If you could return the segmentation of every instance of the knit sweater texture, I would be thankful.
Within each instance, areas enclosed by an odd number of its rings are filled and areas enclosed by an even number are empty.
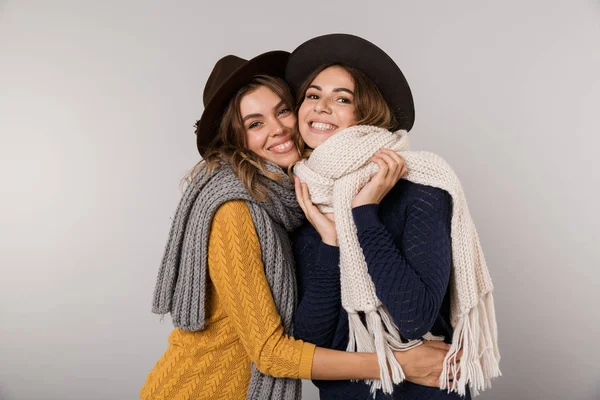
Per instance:
[[[450,320],[450,297],[447,291],[452,260],[450,232],[451,210],[451,199],[447,192],[401,179],[379,205],[366,205],[352,209],[360,244],[378,297],[389,311],[403,339],[418,339],[428,332],[445,337],[447,342],[451,341],[452,331]],[[306,224],[294,234],[294,250],[297,262],[299,293],[299,306],[295,316],[295,336],[320,346],[344,351],[348,343],[348,316],[341,303],[339,257],[339,249],[323,243],[315,229],[310,224]],[[321,400],[340,399],[372,399],[369,385],[363,382],[339,381],[313,381],[320,390]],[[459,394],[417,385],[406,381],[394,387],[393,399],[415,400],[422,399],[460,399]],[[376,399],[391,398],[378,391]],[[470,399],[468,390],[465,398]]]
[[[272,376],[302,379],[310,379],[315,346],[285,335],[283,326],[275,305],[262,263],[260,243],[247,204],[240,199],[224,203],[217,211],[212,222],[208,247],[208,266],[209,280],[207,300],[207,328],[200,331],[185,331],[177,328],[170,335],[168,348],[149,375],[141,392],[141,399],[245,399],[250,379],[250,362],[254,363],[261,372]]]

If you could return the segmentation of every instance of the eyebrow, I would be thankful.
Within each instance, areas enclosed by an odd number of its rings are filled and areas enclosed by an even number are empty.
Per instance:
[[[243,122],[246,122],[248,119],[257,118],[263,117],[263,114],[257,113],[253,113],[255,114],[250,114],[248,115],[243,118]],[[283,100],[281,100],[278,104],[273,107],[274,110],[278,109],[283,105],[285,105],[285,101]]]
[[[346,92],[354,96],[354,93],[350,90],[346,88],[340,87],[342,88],[336,88],[331,91],[334,92]],[[320,91],[322,91],[322,89],[320,86],[316,85],[311,85],[307,88],[310,89],[312,88]]]

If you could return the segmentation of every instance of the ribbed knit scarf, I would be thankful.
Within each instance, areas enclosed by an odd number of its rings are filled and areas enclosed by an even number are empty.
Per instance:
[[[267,162],[268,171],[282,175],[282,181],[268,180],[268,201],[260,202],[253,198],[229,166],[222,166],[209,175],[204,168],[196,174],[194,180],[186,189],[175,213],[166,246],[155,289],[152,312],[163,315],[170,312],[175,326],[187,331],[197,331],[206,328],[207,276],[208,243],[213,217],[219,206],[230,200],[240,199],[247,202],[259,240],[267,279],[286,334],[292,335],[292,319],[297,299],[294,261],[288,232],[300,226],[303,220],[303,214],[296,200],[292,183],[279,167]],[[299,380],[275,378],[263,374],[252,364],[251,380],[246,399],[272,399],[299,400],[301,396],[301,385]]]
[[[372,126],[354,126],[335,134],[314,150],[308,159],[303,160],[294,167],[294,173],[308,185],[312,201],[324,213],[333,212],[340,250],[341,290],[342,304],[349,317],[349,343],[346,351],[376,352],[379,360],[381,380],[370,381],[373,394],[379,388],[390,394],[393,389],[392,383],[400,383],[405,377],[391,350],[405,350],[419,345],[421,341],[402,342],[398,330],[386,308],[377,297],[358,239],[351,212],[351,200],[379,169],[370,159],[381,147],[394,150],[405,159],[408,171],[404,179],[420,184],[439,188],[448,192],[452,198],[451,236],[452,240],[452,268],[450,284],[451,306],[451,323],[454,330],[451,348],[445,360],[445,367],[440,380],[440,388],[464,395],[467,383],[474,396],[489,386],[491,378],[500,376],[499,363],[500,357],[497,342],[497,328],[492,293],[493,285],[460,182],[450,166],[434,153],[409,151],[409,143],[406,131],[393,132]],[[460,367],[460,379],[450,382],[450,372],[457,373]],[[460,348],[464,353],[458,367],[455,361]],[[364,313],[364,324],[359,313]]]

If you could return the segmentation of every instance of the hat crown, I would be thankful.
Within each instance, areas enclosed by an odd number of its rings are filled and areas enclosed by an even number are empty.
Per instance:
[[[232,55],[228,55],[218,60],[213,69],[206,83],[203,94],[203,101],[205,108],[207,104],[209,104],[212,98],[222,84],[236,72],[241,67],[248,62],[248,60]]]
[[[204,87],[203,94],[204,111],[195,125],[195,130],[197,147],[202,157],[216,136],[218,126],[227,107],[238,91],[250,82],[256,75],[264,75],[281,78],[285,76],[285,68],[290,52],[277,50],[266,52],[248,60],[232,55],[224,56],[216,62]]]
[[[396,118],[397,124],[393,129],[403,129],[410,130],[414,123],[415,114],[412,93],[404,75],[394,60],[383,50],[369,41],[355,35],[340,33],[335,33],[315,37],[299,45],[290,56],[286,68],[286,80],[296,89],[318,68],[325,65],[340,64],[351,66],[365,73],[378,88]]]

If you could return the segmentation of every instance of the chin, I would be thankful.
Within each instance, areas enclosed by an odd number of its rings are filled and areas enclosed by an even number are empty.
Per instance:
[[[328,136],[324,138],[320,137],[310,141],[311,142],[306,142],[306,143],[310,148],[315,149],[329,138],[331,136]]]
[[[295,156],[297,157],[290,158],[273,160],[268,160],[270,161],[277,165],[285,171],[287,172],[288,167],[293,164],[299,160],[299,157]]]

